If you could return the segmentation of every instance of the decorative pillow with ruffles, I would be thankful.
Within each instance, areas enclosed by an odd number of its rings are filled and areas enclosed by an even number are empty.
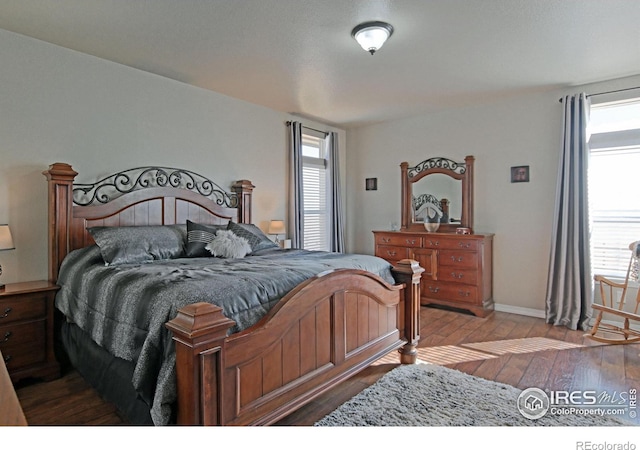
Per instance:
[[[231,231],[225,230],[219,230],[216,234],[212,241],[208,243],[205,247],[213,256],[225,258],[243,258],[252,251],[251,247],[246,239],[237,235]]]

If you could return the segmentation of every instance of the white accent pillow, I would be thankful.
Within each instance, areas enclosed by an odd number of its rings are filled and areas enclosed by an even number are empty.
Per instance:
[[[252,249],[247,239],[238,236],[231,231],[225,230],[219,230],[216,234],[215,238],[205,246],[205,249],[209,251],[213,256],[227,258],[244,258],[246,254],[250,253]]]

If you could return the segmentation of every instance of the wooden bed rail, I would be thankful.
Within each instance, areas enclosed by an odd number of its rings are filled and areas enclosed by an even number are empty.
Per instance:
[[[353,271],[336,270],[321,274],[302,284],[280,302],[279,307],[250,330],[227,336],[228,330],[235,323],[223,315],[221,308],[207,303],[197,303],[184,307],[166,326],[173,334],[175,344],[178,392],[178,425],[263,425],[273,423],[329,389],[339,381],[348,378],[395,349],[399,350],[401,364],[416,363],[419,337],[420,276],[424,269],[414,260],[401,260],[393,270],[397,285],[390,285],[375,275],[361,271],[360,278],[353,282]],[[299,360],[309,359],[310,353],[314,361],[306,371],[297,366]],[[367,319],[349,323],[352,317],[359,315]],[[353,314],[354,308],[362,310],[362,314]],[[299,317],[300,323],[291,320],[291,316]],[[296,340],[305,341],[304,353],[301,344]],[[315,347],[308,344],[309,340],[317,342]],[[354,333],[359,341],[354,343]]]

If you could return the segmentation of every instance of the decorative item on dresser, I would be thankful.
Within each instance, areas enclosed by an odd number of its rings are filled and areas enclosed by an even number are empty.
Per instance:
[[[46,380],[51,380],[60,377],[60,368],[54,354],[53,339],[53,320],[54,298],[59,286],[47,281],[28,282],[7,284],[4,289],[0,291],[0,349],[12,381],[16,382],[27,377],[40,377]]]
[[[451,233],[374,231],[375,241],[375,255],[383,258],[393,264],[400,260],[407,258],[417,260],[425,271],[422,275],[420,301],[422,305],[435,304],[467,310],[480,317],[486,317],[494,308],[492,296],[492,234],[461,234]]]
[[[384,258],[393,264],[405,258],[416,259],[425,270],[422,275],[420,301],[422,305],[435,304],[467,310],[480,317],[486,317],[494,308],[492,296],[492,252],[493,234],[473,234],[473,174],[474,156],[466,156],[464,163],[441,157],[428,158],[411,168],[407,162],[401,163],[401,227],[399,231],[374,231],[375,243],[375,255]],[[425,228],[429,229],[428,216],[424,213],[426,207],[442,213],[437,232],[426,232]]]

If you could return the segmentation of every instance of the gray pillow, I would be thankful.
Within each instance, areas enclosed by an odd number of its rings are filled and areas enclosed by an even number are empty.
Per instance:
[[[226,230],[228,225],[222,225],[200,224],[187,220],[186,226],[187,232],[186,255],[188,257],[212,257],[211,253],[204,248],[212,241],[219,230]]]
[[[141,263],[156,260],[181,258],[185,256],[186,227],[182,225],[168,225],[164,226],[135,226],[113,227],[94,227],[87,229],[100,249],[103,259],[107,265],[112,265],[136,263]]]
[[[252,224],[239,224],[230,221],[227,228],[235,234],[246,239],[251,247],[251,253],[268,248],[278,248],[277,244],[269,239],[258,227]]]

